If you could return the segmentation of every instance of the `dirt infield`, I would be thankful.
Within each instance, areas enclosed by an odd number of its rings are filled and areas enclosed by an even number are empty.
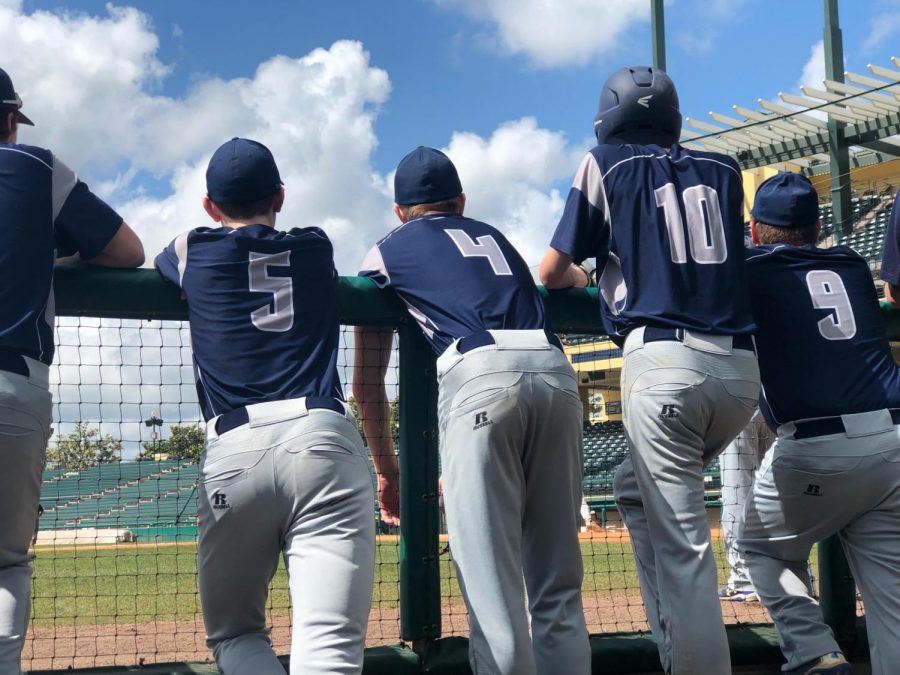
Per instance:
[[[123,621],[119,623],[84,621],[74,627],[71,613],[64,619],[45,614],[29,632],[23,656],[23,666],[33,670],[59,670],[116,665],[127,666],[178,661],[204,661],[210,657],[199,609],[183,613],[184,620],[175,620],[171,614],[164,620],[127,620],[127,611],[135,612],[123,609]],[[622,528],[605,528],[580,534],[586,567],[584,602],[586,619],[591,633],[647,631],[646,617],[635,579],[627,532]],[[98,618],[115,615],[119,604],[107,605],[109,598],[105,594],[127,598],[136,591],[128,586],[146,566],[137,563],[143,554],[153,555],[153,550],[175,553],[197,545],[193,541],[174,543],[134,543],[42,549],[49,553],[63,553],[62,561],[79,560],[65,551],[106,550],[105,556],[123,554],[123,562],[102,573],[122,575],[120,584],[95,588],[96,601],[80,608]],[[373,646],[400,643],[400,613],[395,592],[390,590],[397,585],[397,577],[387,573],[384,582],[388,588],[384,595],[377,594],[368,625],[367,644]],[[442,559],[442,635],[468,635],[467,613],[461,601],[449,561]],[[290,652],[290,617],[286,605],[273,604],[270,613],[273,642],[278,653]],[[722,603],[726,623],[768,623],[768,616],[758,603]],[[396,536],[385,535],[378,537],[389,568],[395,565]],[[86,572],[85,583],[95,581],[101,559],[88,558],[86,571],[74,566],[69,572],[77,577]],[[154,563],[146,567],[151,576],[163,574]],[[182,570],[177,564],[170,573],[191,572],[190,564]],[[59,602],[71,601],[71,594],[59,593]],[[720,538],[720,532],[717,527],[713,531],[714,542]],[[49,571],[57,573],[68,568],[58,566]],[[145,602],[156,602],[151,596],[144,595]],[[125,561],[135,567],[129,571],[124,567]],[[154,611],[152,606],[142,608],[148,613]],[[42,548],[37,551],[39,561]]]
[[[32,670],[59,670],[116,665],[123,666],[136,666],[177,661],[203,661],[210,658],[210,650],[205,646],[203,622],[198,618],[192,621],[162,621],[139,624],[114,624],[32,629],[29,633],[23,654],[23,667]],[[640,596],[623,594],[609,596],[589,595],[584,598],[586,620],[591,633],[648,630]],[[382,608],[376,606],[369,617],[367,647],[401,642],[399,608]],[[722,603],[726,623],[757,623],[769,621],[767,614],[758,603]],[[464,604],[452,604],[444,607],[442,615],[442,635],[468,635],[468,622]],[[272,638],[276,651],[281,654],[290,652],[290,616],[282,614],[272,617]]]

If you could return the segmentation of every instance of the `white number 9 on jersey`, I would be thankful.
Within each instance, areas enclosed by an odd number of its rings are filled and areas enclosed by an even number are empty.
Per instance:
[[[855,318],[844,283],[838,274],[829,270],[814,270],[806,274],[806,281],[814,307],[821,309],[829,309],[834,310],[834,314],[822,318],[818,323],[820,333],[826,340],[847,340],[853,338],[856,333],[856,325]]]
[[[267,254],[249,251],[249,291],[254,292],[267,292],[273,294],[273,301],[251,312],[251,320],[254,326],[263,331],[272,332],[286,332],[292,328],[294,317],[292,278],[288,276],[269,276],[269,267],[290,267],[290,250],[275,254]]]

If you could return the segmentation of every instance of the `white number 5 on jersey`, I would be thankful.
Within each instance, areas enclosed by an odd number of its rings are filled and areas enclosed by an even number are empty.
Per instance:
[[[292,329],[294,318],[292,279],[290,276],[269,276],[269,267],[290,267],[290,250],[275,254],[267,254],[249,251],[249,291],[254,292],[265,292],[273,294],[273,301],[251,312],[251,320],[254,326],[263,331],[272,332],[285,332]]]
[[[853,338],[856,333],[856,325],[855,318],[846,289],[840,276],[835,272],[828,270],[813,270],[806,275],[806,281],[814,307],[822,309],[834,309],[834,314],[825,317],[818,322],[818,327],[821,335],[828,340],[847,340]]]

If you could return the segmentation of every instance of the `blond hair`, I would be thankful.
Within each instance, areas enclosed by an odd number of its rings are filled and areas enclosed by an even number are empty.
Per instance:
[[[398,205],[401,211],[407,220],[419,218],[430,212],[443,212],[458,213],[461,208],[461,201],[459,196],[449,199],[430,203],[410,205]]]

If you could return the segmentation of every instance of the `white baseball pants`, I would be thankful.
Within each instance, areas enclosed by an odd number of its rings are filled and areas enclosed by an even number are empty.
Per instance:
[[[732,338],[687,333],[684,341],[643,342],[643,328],[631,331],[625,343],[622,377],[623,420],[631,456],[618,468],[614,481],[614,497],[630,535],[647,616],[657,642],[664,671],[673,675],[730,675],[730,658],[717,589],[717,573],[705,511],[703,469],[744,427],[754,411],[759,393],[759,372],[754,352],[731,348]]]
[[[813,544],[838,532],[865,606],[872,674],[893,675],[900,664],[900,516],[900,426],[895,426],[887,410],[873,412],[842,416],[847,432],[798,440],[793,439],[793,423],[780,427],[778,438],[760,467],[747,505],[744,528],[737,545],[746,558],[753,583],[776,626],[789,670],[839,648],[816,600],[809,595],[807,560]]]
[[[588,637],[581,598],[583,568],[576,526],[581,500],[582,454],[582,408],[572,367],[559,349],[550,345],[542,331],[490,331],[497,342],[460,355],[454,342],[438,360],[440,441],[445,509],[452,553],[470,621],[469,658],[474,675],[588,675],[591,667]],[[526,613],[526,591],[531,626]]]
[[[51,396],[48,389],[48,368],[45,364],[26,358],[30,372],[29,377],[0,370],[0,624],[0,673],[15,675],[22,673],[20,662],[30,614],[31,571],[29,548],[36,525],[40,494],[41,474],[45,464],[46,445],[50,434],[51,414]]]
[[[215,418],[207,426],[207,444],[200,465],[198,566],[200,595],[208,642],[224,675],[283,675],[284,671],[270,646],[265,614],[268,585],[276,571],[279,553],[285,557],[293,609],[290,669],[291,675],[360,674],[373,586],[375,541],[374,532],[374,494],[366,455],[352,415],[321,409],[305,410],[304,398],[248,406],[250,422],[219,436],[215,431]]]

